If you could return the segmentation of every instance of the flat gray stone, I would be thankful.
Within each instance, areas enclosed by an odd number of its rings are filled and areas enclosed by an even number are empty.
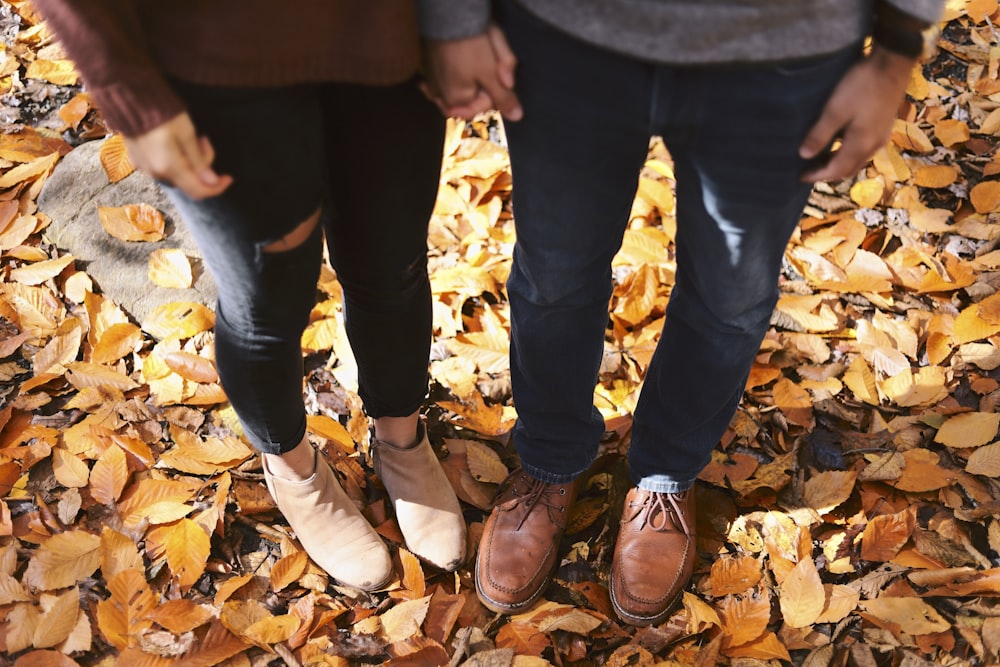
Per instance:
[[[141,324],[154,307],[176,301],[193,301],[214,307],[216,296],[215,285],[201,259],[201,255],[173,205],[152,179],[137,171],[116,184],[110,182],[98,158],[103,140],[87,142],[77,147],[62,159],[46,182],[38,199],[38,208],[53,220],[45,234],[58,246],[66,250],[76,258],[78,268],[89,273],[100,293],[110,298]],[[146,203],[163,213],[166,221],[165,238],[158,242],[126,242],[111,236],[103,229],[98,216],[98,206],[113,207]],[[155,249],[180,248],[191,261],[195,283],[191,289],[164,288],[156,285],[148,279],[148,257]]]

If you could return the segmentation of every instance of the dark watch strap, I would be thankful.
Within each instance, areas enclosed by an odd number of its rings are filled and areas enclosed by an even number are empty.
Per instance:
[[[922,53],[924,44],[923,36],[921,32],[898,27],[878,20],[873,27],[872,38],[875,44],[888,51],[911,58],[919,58]]]

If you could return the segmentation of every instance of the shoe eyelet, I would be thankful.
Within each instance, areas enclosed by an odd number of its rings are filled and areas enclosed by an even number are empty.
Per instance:
[[[561,496],[565,496],[566,494],[566,489],[564,488],[560,488],[559,491],[559,493]]]
[[[565,512],[565,506],[561,506],[560,508],[560,512]]]

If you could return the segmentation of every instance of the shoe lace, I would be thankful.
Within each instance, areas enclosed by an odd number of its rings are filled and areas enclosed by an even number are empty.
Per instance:
[[[552,511],[565,512],[565,503],[557,502],[557,497],[566,495],[566,486],[549,484],[523,474],[518,477],[518,481],[511,489],[511,497],[509,501],[512,506],[524,505],[525,509],[518,523],[516,530],[520,529],[534,507],[539,506],[545,506],[551,520],[556,521],[552,515]]]
[[[669,529],[671,525],[680,528],[686,536],[692,536],[679,502],[684,499],[684,493],[678,494],[647,491],[638,503],[630,501],[629,508],[639,508],[637,514],[641,515],[640,530],[647,525],[654,531],[663,532]]]

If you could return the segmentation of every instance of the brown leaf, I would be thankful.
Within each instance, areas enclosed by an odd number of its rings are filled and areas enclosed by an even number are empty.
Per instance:
[[[100,153],[100,160],[111,183],[117,183],[132,173],[135,169],[129,157],[122,135],[116,134],[107,139],[101,146]]]
[[[174,663],[172,667],[212,667],[245,650],[249,647],[247,643],[226,629],[220,621],[213,621],[205,637],[188,653],[180,660]]]
[[[429,638],[444,644],[450,635],[455,624],[459,617],[467,599],[466,593],[447,594],[439,586],[432,596],[427,616],[424,623],[424,632]]]
[[[469,470],[475,480],[482,482],[498,484],[504,481],[509,473],[508,469],[502,462],[498,454],[491,448],[477,441],[465,440]]]
[[[759,638],[763,635],[770,620],[771,609],[767,599],[758,595],[754,595],[743,598],[729,597],[719,600],[718,609],[722,628],[727,640],[726,645],[742,645]]]
[[[735,658],[754,658],[762,660],[777,660],[790,661],[791,658],[786,648],[774,633],[768,632],[755,640],[745,644],[724,649],[723,652],[728,656]]]
[[[826,471],[812,476],[804,483],[803,498],[808,506],[821,515],[827,514],[845,502],[853,492],[857,473],[853,471]]]
[[[906,463],[899,478],[894,484],[896,488],[906,491],[920,492],[934,490],[949,486],[954,483],[957,475],[956,471],[949,470],[938,465],[941,457],[934,452],[922,449],[912,449],[902,453]]]
[[[90,96],[86,93],[78,93],[61,107],[57,112],[58,116],[72,129],[76,130],[79,124],[91,109],[91,101]]]
[[[820,616],[816,619],[815,623],[838,623],[855,610],[860,598],[860,592],[852,587],[844,585],[838,585],[824,584],[826,595],[825,605]]]

